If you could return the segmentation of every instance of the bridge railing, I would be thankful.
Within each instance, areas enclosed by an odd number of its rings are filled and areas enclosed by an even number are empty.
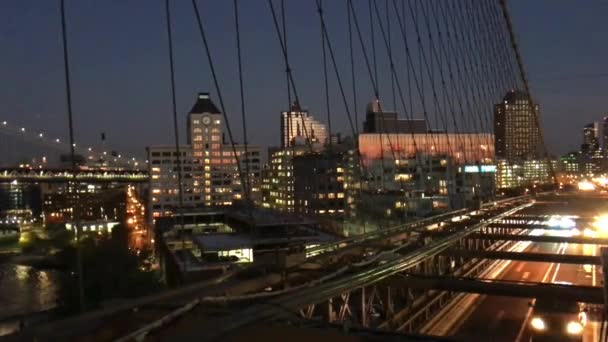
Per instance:
[[[316,256],[322,253],[333,251],[347,247],[395,235],[404,232],[410,231],[421,226],[430,225],[477,211],[469,209],[460,209],[458,210],[449,212],[418,220],[385,229],[379,229],[363,234],[322,245],[311,248],[306,251],[308,257]],[[527,195],[522,196],[513,197],[491,202],[485,203],[480,206],[481,209],[487,208],[493,206],[531,198],[533,196]]]

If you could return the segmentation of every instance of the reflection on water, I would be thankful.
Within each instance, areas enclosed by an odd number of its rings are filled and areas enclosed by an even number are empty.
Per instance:
[[[58,289],[61,273],[54,270],[40,270],[32,267],[12,264],[8,263],[0,263],[0,336],[14,329],[15,323],[6,320],[8,319],[29,313],[46,310],[53,308],[56,304],[58,293]]]

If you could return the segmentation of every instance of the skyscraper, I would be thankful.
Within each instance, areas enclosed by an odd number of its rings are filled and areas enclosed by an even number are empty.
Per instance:
[[[283,148],[291,146],[295,144],[303,145],[308,144],[318,144],[323,145],[327,142],[328,137],[325,125],[312,117],[307,110],[302,110],[296,102],[290,109],[290,111],[285,111],[281,113],[281,147]]]
[[[599,141],[599,123],[594,122],[588,124],[583,127],[583,141],[581,147],[581,151],[586,154],[593,154],[598,151],[600,146]]]
[[[495,105],[494,124],[496,158],[511,161],[521,160],[538,159],[541,155],[541,137],[535,112],[538,113],[538,106],[531,103],[528,94],[519,90],[510,90],[503,99],[503,102]]]

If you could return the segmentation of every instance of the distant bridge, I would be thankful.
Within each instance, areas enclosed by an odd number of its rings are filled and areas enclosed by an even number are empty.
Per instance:
[[[0,168],[0,183],[21,182],[66,182],[74,180],[81,182],[106,183],[107,182],[133,183],[147,182],[148,178],[148,172],[140,170],[102,169],[97,169],[93,170],[83,169],[77,171],[75,177],[71,169],[35,169],[13,168]]]

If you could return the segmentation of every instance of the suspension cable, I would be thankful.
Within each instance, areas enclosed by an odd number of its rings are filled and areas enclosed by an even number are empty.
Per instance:
[[[170,75],[171,89],[172,111],[173,116],[174,136],[176,154],[178,190],[178,195],[179,211],[178,209],[181,225],[180,235],[182,238],[182,245],[185,246],[184,233],[184,225],[183,208],[184,204],[183,195],[182,168],[181,155],[179,139],[179,135],[176,100],[176,90],[175,81],[173,49],[172,33],[171,14],[169,0],[165,0],[166,23],[168,39],[168,49],[169,55]]]
[[[331,115],[328,78],[327,69],[326,42],[326,39],[323,19],[320,22],[322,53],[323,72],[324,84],[325,100],[329,139],[328,148],[329,152],[331,152],[332,146],[331,138],[332,134]],[[317,6],[319,14],[322,18],[323,15],[322,0],[317,0]]]
[[[300,100],[295,83],[292,70],[289,61],[286,45],[286,40],[280,30],[275,8],[272,0],[267,1],[271,13],[276,34],[279,41],[285,65],[287,76],[295,97],[295,101],[298,107],[300,107]],[[310,151],[312,152],[312,137],[308,135],[304,117],[300,115],[302,123],[303,129]],[[291,112],[290,108],[287,109]]]
[[[468,126],[470,129],[474,129],[473,119],[465,116],[464,111],[462,98],[464,97],[469,111],[473,112],[467,95],[466,88],[463,83],[463,77],[460,71],[460,67],[458,63],[456,63],[456,68],[458,73],[458,77],[461,81],[462,89],[465,94],[461,93],[459,89],[456,85],[452,68],[452,64],[446,54],[446,63],[449,82],[446,82],[444,76],[444,71],[441,52],[445,52],[445,47],[443,43],[442,33],[440,29],[437,30],[438,39],[439,39],[438,45],[442,48],[439,52],[437,52],[433,37],[428,14],[423,4],[422,7],[422,13],[424,22],[426,26],[429,37],[429,44],[431,52],[431,66],[433,63],[433,58],[438,66],[441,79],[441,84],[443,89],[444,97],[452,110],[452,115],[454,115],[453,104],[450,98],[455,97],[460,111],[460,115],[464,126],[463,131],[466,131]],[[469,145],[473,154],[475,150],[472,135],[468,134]],[[466,154],[466,146],[463,146],[463,150],[465,154],[465,162],[467,161]],[[452,91],[450,92],[446,83],[449,83],[452,87]],[[458,125],[454,127],[458,130]]]
[[[400,14],[395,0],[393,0],[393,5],[401,34],[405,51],[408,70],[412,71],[408,73],[408,82],[413,78],[414,83],[422,105],[424,119],[429,125],[431,122],[428,113],[422,83],[415,71],[405,27],[404,17]],[[435,135],[431,130],[430,134],[431,146],[437,146],[438,142]],[[403,15],[405,12],[405,5],[402,8]],[[410,106],[413,110],[413,104],[410,100]],[[409,97],[411,100],[411,85]],[[426,138],[428,138],[428,134],[427,132]],[[427,141],[425,145],[429,145]],[[448,150],[450,146],[448,143]]]
[[[74,207],[73,215],[75,222],[75,229],[77,242],[77,267],[78,277],[79,297],[80,311],[84,312],[86,308],[84,288],[84,276],[82,248],[80,238],[80,210],[77,199],[78,191],[76,188],[79,184],[76,175],[78,169],[75,156],[74,129],[73,120],[72,97],[71,90],[70,73],[69,52],[67,34],[67,30],[65,8],[65,0],[61,0],[60,6],[61,12],[62,43],[63,47],[64,72],[66,91],[66,100],[68,116],[68,124],[70,147],[70,152],[72,171],[72,182],[73,186],[70,188],[68,182],[68,191],[72,193],[72,199]]]
[[[211,71],[215,89],[217,93],[225,123],[233,153],[236,161],[237,171],[238,172],[241,184],[245,185],[245,181],[240,163],[240,159],[236,149],[230,124],[219,83],[209,45],[196,0],[192,0],[193,9],[195,13],[196,20],[200,35],[204,44],[204,48],[208,62]]]
[[[378,93],[379,91],[379,83],[378,76],[377,63],[375,43],[375,37],[374,22],[372,12],[372,2],[376,0],[368,0],[368,7],[370,26],[370,34],[372,50],[373,67],[374,73],[374,80],[378,89]]]
[[[505,0],[499,0],[501,7],[509,38],[518,67],[519,74],[521,78],[531,106],[538,132],[544,156],[547,160],[552,179],[556,186],[558,182],[555,173],[555,171],[551,162],[545,142],[540,124],[540,120],[538,111],[532,97],[526,71],[524,67],[523,61],[515,35],[509,11]]]
[[[367,71],[371,81],[374,93],[374,96],[377,101],[380,113],[382,114],[382,106],[380,100],[378,84],[374,76],[363,40],[359,24],[355,10],[353,6],[352,1],[350,1],[349,4],[350,11],[352,12],[352,16],[358,38],[363,54]],[[394,160],[398,160],[389,134],[386,133],[390,149]],[[381,140],[381,148],[380,148],[382,160],[382,166],[384,168],[383,148],[383,144]],[[382,126],[386,129],[386,123],[385,125],[384,114],[381,117],[382,122]],[[384,184],[384,170],[382,178]],[[382,133],[380,133],[380,137],[382,137]]]
[[[285,5],[284,0],[281,0],[281,21],[282,27],[283,43],[285,47],[286,52],[285,59],[285,66],[286,64],[285,72],[287,92],[287,96],[288,102],[286,113],[287,113],[288,137],[289,140],[293,133],[292,126],[291,108],[292,106],[292,96],[290,83],[289,78],[289,74],[290,70],[287,66],[289,65],[288,60],[288,45],[286,24]],[[288,141],[285,147],[291,145],[292,151],[292,156],[295,151],[295,146]],[[283,140],[281,143],[284,144]]]
[[[238,0],[234,0],[233,3],[234,8],[235,28],[236,33],[237,55],[238,67],[241,110],[242,127],[243,131],[244,149],[246,176],[246,184],[244,184],[245,195],[248,207],[252,205],[251,192],[250,165],[250,157],[248,151],[248,137],[247,133],[246,110],[243,81],[242,59],[241,50],[240,30],[239,23]]]

